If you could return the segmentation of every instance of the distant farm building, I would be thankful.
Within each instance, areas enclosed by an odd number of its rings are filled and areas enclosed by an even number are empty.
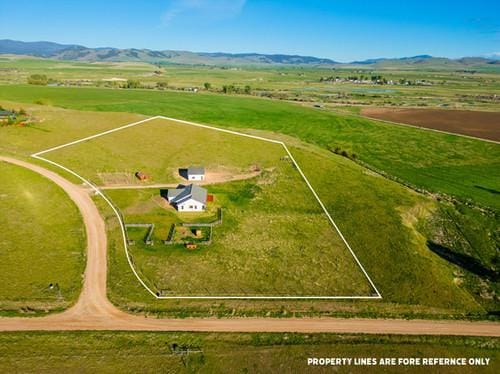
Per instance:
[[[187,170],[187,179],[190,181],[201,181],[205,179],[205,171],[204,167],[200,167],[190,166]]]
[[[16,119],[16,113],[12,111],[6,110],[0,110],[0,120]]]
[[[207,190],[199,186],[193,184],[180,188],[172,189],[168,189],[167,194],[167,199],[169,203],[173,206],[179,211],[186,212],[190,212],[203,211],[206,209],[207,197]]]

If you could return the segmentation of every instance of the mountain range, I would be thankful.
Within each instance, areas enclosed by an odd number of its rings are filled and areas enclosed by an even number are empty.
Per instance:
[[[156,50],[131,48],[123,49],[109,47],[91,48],[79,45],[65,44],[44,41],[36,42],[27,42],[5,39],[0,41],[0,54],[6,54],[23,55],[62,60],[79,61],[95,61],[124,62],[128,61],[158,63],[167,63],[201,65],[256,65],[327,66],[354,66],[380,68],[451,68],[457,69],[482,67],[495,65],[500,67],[500,60],[495,58],[473,57],[466,57],[458,59],[452,59],[427,55],[419,55],[411,57],[395,58],[381,58],[341,63],[331,59],[308,56],[276,54],[242,53],[224,53],[220,52],[214,53],[170,50],[154,51]]]

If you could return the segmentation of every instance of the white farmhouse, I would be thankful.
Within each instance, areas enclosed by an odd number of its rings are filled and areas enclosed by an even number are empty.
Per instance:
[[[189,181],[201,181],[205,179],[205,171],[204,167],[198,167],[190,166],[187,170],[187,176]]]
[[[204,211],[206,208],[207,194],[207,190],[203,188],[192,184],[181,188],[173,189],[168,189],[167,194],[167,199],[169,203],[173,206],[179,211],[185,212],[189,212]]]

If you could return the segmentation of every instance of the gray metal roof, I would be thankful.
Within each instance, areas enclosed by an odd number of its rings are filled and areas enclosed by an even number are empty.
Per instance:
[[[188,169],[188,175],[204,175],[205,173],[205,168],[203,167],[190,166]]]
[[[169,201],[180,194],[185,189],[168,189],[167,192],[167,197]]]
[[[10,116],[14,116],[15,114],[14,112],[7,110],[0,110],[0,116],[5,117]]]
[[[179,204],[187,200],[192,199],[206,205],[207,195],[207,190],[201,187],[196,185],[191,184],[182,189],[177,189],[171,190],[169,189],[167,194],[170,194],[170,191],[180,191],[179,193],[173,192],[175,194],[171,201],[172,203]]]

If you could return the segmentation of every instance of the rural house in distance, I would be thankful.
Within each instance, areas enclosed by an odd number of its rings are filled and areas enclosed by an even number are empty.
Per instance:
[[[200,167],[190,166],[187,170],[187,179],[191,181],[201,181],[205,179],[205,169],[204,167]]]
[[[6,110],[0,110],[0,120],[16,119],[16,113],[12,111]]]
[[[167,194],[167,199],[169,203],[173,206],[179,211],[188,212],[203,211],[206,209],[207,195],[207,190],[203,188],[196,185],[191,184],[180,188],[172,189],[168,189]]]

